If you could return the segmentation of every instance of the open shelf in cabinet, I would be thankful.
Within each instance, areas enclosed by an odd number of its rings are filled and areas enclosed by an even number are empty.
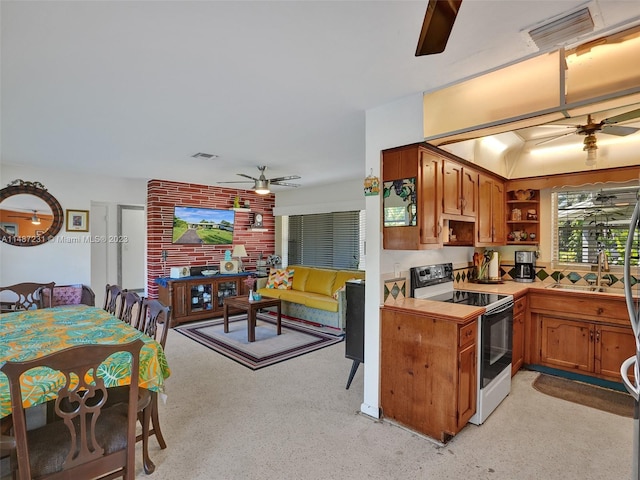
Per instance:
[[[537,245],[539,242],[539,190],[512,190],[507,192],[507,245]]]

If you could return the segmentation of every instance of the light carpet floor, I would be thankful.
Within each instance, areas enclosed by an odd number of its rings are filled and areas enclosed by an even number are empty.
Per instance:
[[[561,400],[535,391],[530,384],[538,373],[523,370],[514,377],[512,392],[482,426],[469,425],[444,447],[404,429],[359,413],[363,397],[363,367],[359,369],[349,390],[345,387],[352,361],[344,358],[344,342],[258,371],[252,371],[170,330],[165,351],[173,374],[167,381],[167,403],[160,405],[160,418],[168,449],[160,450],[154,438],[150,440],[150,454],[157,468],[149,480],[201,479],[380,479],[585,480],[630,478],[633,420]],[[138,443],[137,478],[147,478],[142,469]]]

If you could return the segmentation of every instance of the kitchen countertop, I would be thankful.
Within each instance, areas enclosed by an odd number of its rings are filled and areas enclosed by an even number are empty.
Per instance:
[[[401,300],[397,300],[385,303],[382,308],[390,310],[395,310],[417,314],[432,315],[440,319],[462,324],[468,323],[470,321],[476,319],[485,312],[485,308],[481,307],[458,304],[423,299],[405,298]]]
[[[406,298],[385,303],[381,308],[405,311],[412,313],[437,316],[439,319],[443,319],[458,323],[463,324],[485,313],[485,308],[423,299]],[[582,296],[587,295],[604,296],[617,299],[624,298],[624,290],[619,288],[620,292],[586,292],[577,290],[547,289],[550,283],[536,282],[526,283],[509,280],[498,284],[461,283],[456,286],[456,290],[461,290],[512,295],[517,298],[527,294],[530,290],[543,290],[552,291],[558,295],[575,297],[577,295]]]

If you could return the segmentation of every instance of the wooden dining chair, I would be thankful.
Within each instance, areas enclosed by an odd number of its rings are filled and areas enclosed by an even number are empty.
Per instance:
[[[77,284],[73,285],[56,285],[53,289],[43,288],[40,293],[40,308],[45,308],[49,306],[70,305],[81,305],[95,306],[95,294],[89,286],[82,284]]]
[[[106,287],[105,297],[103,309],[113,315],[118,316],[120,309],[121,296],[123,292],[127,291],[122,289],[119,285],[113,285],[107,284]]]
[[[143,312],[138,327],[138,329],[161,344],[164,351],[168,331],[171,326],[171,311],[170,307],[163,304],[158,300],[145,298],[143,302]],[[160,424],[158,414],[158,392],[151,392],[151,401],[149,407],[143,411],[142,430],[143,451],[148,451],[148,437],[154,434],[162,450],[167,446],[160,428]],[[161,329],[157,328],[161,324]]]
[[[56,282],[45,283],[25,282],[4,287],[0,287],[0,313],[6,313],[14,311],[34,309],[40,307],[40,293],[43,288],[53,288]],[[51,306],[50,300],[47,306]]]
[[[118,314],[116,315],[119,319],[135,328],[138,328],[138,324],[142,315],[143,305],[143,298],[139,296],[136,292],[124,290],[121,294],[121,305]]]
[[[113,345],[91,344],[75,346],[32,360],[20,362],[7,361],[0,369],[8,377],[18,466],[18,479],[105,478],[121,477],[127,480],[135,479],[135,448],[138,393],[139,361],[140,351],[144,343],[139,339],[130,343]],[[54,409],[55,417],[53,421],[37,428],[27,431],[21,384],[21,376],[31,368],[45,366],[62,373],[64,380],[57,393]],[[125,401],[107,407],[109,390],[100,376],[94,374],[102,362],[116,352],[128,352],[131,357],[131,381]]]
[[[138,417],[142,427],[142,433],[136,436],[136,441],[142,441],[142,457],[145,474],[152,474],[156,469],[148,454],[149,436],[155,435],[161,449],[167,448],[166,442],[161,431],[158,413],[158,392],[151,391],[144,388],[139,388]],[[170,307],[164,305],[157,300],[151,300],[144,298],[139,319],[134,326],[139,330],[158,342],[164,349],[168,331],[171,325]],[[126,394],[126,388],[119,387],[114,389],[110,401],[118,402],[121,397]],[[126,294],[131,292],[126,292],[124,302],[126,306]],[[136,299],[133,295],[129,299]]]
[[[0,435],[0,460],[8,463],[8,471],[12,480],[16,480],[17,476],[17,458],[15,437],[7,435]],[[3,470],[3,478],[8,477],[7,472]]]

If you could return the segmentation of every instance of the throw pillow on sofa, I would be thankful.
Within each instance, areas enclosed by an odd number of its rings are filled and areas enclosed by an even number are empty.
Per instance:
[[[265,288],[278,289],[285,289],[289,290],[292,289],[294,270],[286,269],[276,269],[271,271]]]

